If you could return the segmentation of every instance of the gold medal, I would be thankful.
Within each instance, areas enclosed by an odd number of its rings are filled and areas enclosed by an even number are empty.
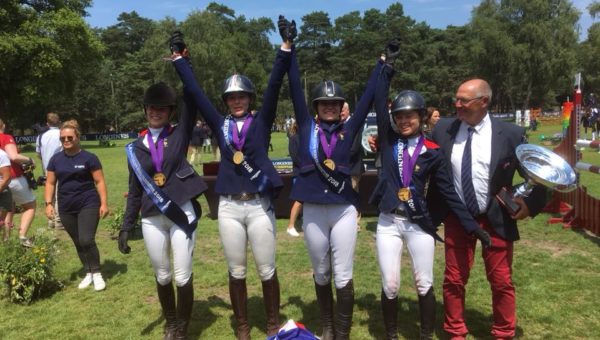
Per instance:
[[[164,186],[164,185],[166,181],[166,176],[162,173],[159,172],[154,174],[153,179],[156,185],[160,187]]]
[[[336,166],[334,161],[333,160],[328,158],[324,161],[324,165],[328,168],[333,171],[333,169],[334,171]]]
[[[241,164],[244,159],[244,154],[240,151],[236,151],[233,156],[233,162],[237,165]]]
[[[405,202],[408,201],[411,197],[411,193],[409,188],[407,187],[402,187],[404,188],[400,188],[397,195],[400,200]]]

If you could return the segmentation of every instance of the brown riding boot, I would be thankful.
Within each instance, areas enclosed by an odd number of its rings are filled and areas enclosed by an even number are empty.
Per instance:
[[[336,289],[336,302],[335,335],[335,340],[348,340],[351,328],[353,315],[354,294],[353,283],[352,279],[348,281],[347,285],[340,289]]]
[[[420,340],[428,340],[433,339],[433,336],[436,318],[436,301],[433,289],[432,286],[424,296],[418,296],[419,301],[420,321]]]
[[[320,286],[315,280],[315,289],[317,297],[317,301],[319,308],[321,323],[323,330],[320,340],[334,340],[335,332],[333,320],[333,299],[332,286],[330,281],[327,285]]]
[[[262,282],[262,287],[265,307],[266,317],[266,328],[267,336],[271,336],[277,334],[279,330],[280,326],[279,316],[280,304],[280,288],[278,279],[276,270],[272,278],[268,280]]]
[[[171,340],[175,339],[175,335],[177,327],[177,320],[175,300],[175,295],[172,283],[170,282],[164,286],[157,282],[156,280],[156,284],[159,301],[161,305],[163,316],[166,321],[164,332],[164,340]]]
[[[236,320],[236,336],[238,340],[250,340],[250,329],[248,324],[247,309],[247,294],[246,279],[235,279],[229,273],[229,290],[232,307],[234,312],[234,316]]]
[[[388,299],[385,293],[382,288],[381,297],[381,304],[385,329],[385,336],[386,340],[398,340],[397,322],[398,312],[398,298]]]
[[[194,299],[193,282],[193,274],[184,286],[177,287],[177,330],[176,334],[175,339],[179,340],[183,340],[187,339],[187,331],[191,317],[193,306]]]

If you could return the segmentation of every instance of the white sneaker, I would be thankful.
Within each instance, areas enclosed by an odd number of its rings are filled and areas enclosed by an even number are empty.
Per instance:
[[[106,286],[106,284],[101,274],[102,273],[93,273],[92,276],[94,287],[95,290],[98,291],[104,290]]]
[[[92,277],[92,273],[87,273],[83,280],[79,283],[78,288],[80,289],[84,289],[91,285],[93,280]]]
[[[293,227],[287,229],[287,234],[293,237],[298,237],[301,235],[296,231],[297,230]]]

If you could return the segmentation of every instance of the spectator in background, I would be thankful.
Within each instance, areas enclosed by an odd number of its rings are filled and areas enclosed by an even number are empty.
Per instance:
[[[590,121],[591,115],[591,111],[592,110],[588,109],[586,110],[585,110],[581,117],[581,125],[583,126],[584,130],[584,139],[587,139],[588,129],[589,128],[591,127]]]
[[[209,152],[211,152],[212,140],[212,132],[209,127],[208,124],[203,124],[202,128],[203,132],[203,151],[204,153]]]
[[[300,137],[298,133],[298,126],[294,120],[293,123],[287,128],[288,136],[288,151],[293,163],[293,179],[292,183],[295,183],[296,178],[299,173],[299,166],[300,162],[298,158],[298,149],[300,146]],[[293,237],[297,237],[300,236],[295,227],[296,222],[302,210],[302,202],[298,201],[293,201],[292,207],[290,212],[290,216],[287,229],[287,234]]]
[[[32,169],[35,165],[32,159],[19,153],[16,143],[12,135],[4,134],[5,126],[4,122],[0,119],[0,149],[4,150],[8,156],[11,162],[11,179],[9,186],[14,203],[22,206],[23,211],[20,223],[19,236],[21,244],[26,247],[32,247],[33,243],[27,236],[27,232],[32,223],[35,216],[36,204],[36,200],[33,191],[24,175],[23,165]],[[12,218],[6,218],[5,222],[12,226]]]
[[[205,132],[203,126],[202,120],[197,120],[196,124],[193,129],[191,138],[190,143],[191,154],[190,156],[189,163],[193,166],[201,163],[201,152],[200,150],[203,144],[204,140]],[[196,158],[197,156],[197,161],[195,164]]]
[[[7,154],[2,150],[0,150],[0,226],[4,227],[3,241],[7,241],[9,238],[11,227],[3,222],[7,212],[11,210],[13,206],[12,197],[11,193],[8,187],[11,179],[10,170],[11,164]]]
[[[440,118],[440,114],[439,110],[435,107],[427,107],[426,115],[425,124],[423,131],[425,135],[427,138],[431,138],[431,133],[435,125],[436,125]]]
[[[58,114],[51,112],[47,114],[46,124],[48,129],[37,137],[36,142],[36,151],[42,163],[43,174],[46,176],[46,170],[51,157],[62,150],[62,145],[60,141],[60,131],[59,127],[60,123],[60,119]],[[58,207],[56,199],[56,195],[54,195],[52,200],[55,210],[54,209],[55,214],[53,217],[48,219],[48,228],[64,229],[63,228],[58,212]]]
[[[79,125],[74,119],[66,122],[61,126],[59,139],[63,145],[63,152],[59,152],[52,156],[48,163],[45,190],[45,212],[48,219],[54,218],[58,211],[69,235],[75,245],[79,258],[83,265],[86,275],[77,287],[82,290],[93,284],[95,291],[105,290],[106,285],[100,270],[100,257],[95,238],[100,217],[104,218],[108,214],[107,195],[106,186],[101,164],[96,155],[81,149]],[[59,208],[53,207],[56,195],[61,203]],[[56,182],[60,182],[60,187],[56,187]]]

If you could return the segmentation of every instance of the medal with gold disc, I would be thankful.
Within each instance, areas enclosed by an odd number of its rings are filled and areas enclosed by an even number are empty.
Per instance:
[[[409,141],[404,138],[399,138],[396,146],[395,144],[395,154],[397,158],[399,173],[401,181],[400,188],[397,193],[398,199],[403,202],[407,202],[412,199],[412,195],[410,185],[413,174],[418,167],[416,164],[420,153],[424,145],[424,137],[419,135],[412,157],[409,152]]]
[[[328,168],[333,171],[333,169],[334,171],[336,166],[334,161],[332,159],[328,158],[329,159],[324,160],[324,165]]]
[[[397,194],[400,201],[406,202],[407,201],[411,198],[411,193],[409,188],[407,187],[404,187],[400,188]]]
[[[233,125],[232,138],[232,143],[234,147],[232,160],[234,164],[239,165],[244,161],[244,155],[241,150],[243,149],[248,132],[250,126],[252,122],[253,118],[252,114],[248,114],[245,118],[242,125],[241,124],[241,129],[238,129],[238,124],[236,121]]]
[[[335,171],[336,165],[332,158],[332,154],[334,150],[338,139],[338,135],[335,131],[330,134],[330,140],[328,141],[325,133],[319,125],[319,133],[320,143],[325,154],[326,158],[323,163],[329,170]]]
[[[152,137],[152,133],[149,129],[146,136],[147,142],[155,172],[153,176],[153,180],[155,184],[159,187],[163,187],[165,184],[167,179],[165,175],[162,171],[162,165],[164,158],[164,150],[166,139],[168,135],[168,127],[164,127],[160,133],[155,144]]]
[[[244,159],[244,154],[240,151],[236,151],[233,155],[233,160],[234,164],[238,165],[242,163]]]
[[[153,180],[157,186],[162,187],[163,187],[166,181],[166,176],[161,172],[157,173],[155,173],[153,177]]]

